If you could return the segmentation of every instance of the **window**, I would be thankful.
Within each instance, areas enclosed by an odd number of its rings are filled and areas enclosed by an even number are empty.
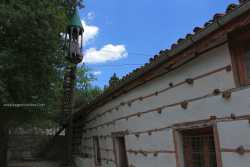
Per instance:
[[[117,167],[128,167],[127,155],[126,150],[125,138],[124,136],[114,135],[113,139],[115,152],[115,156]]]
[[[240,28],[242,29],[235,31],[229,35],[230,43],[230,47],[232,55],[232,59],[233,63],[234,71],[237,77],[236,78],[236,79],[241,87],[242,86],[250,84],[250,30],[246,30],[250,28],[248,27],[244,28]]]
[[[98,137],[93,137],[94,152],[95,164],[97,165],[101,165],[101,155],[99,141]]]
[[[214,141],[213,129],[211,128],[201,128],[203,129],[188,130],[181,132],[183,143],[184,164],[185,167],[217,167],[216,156],[215,146]]]

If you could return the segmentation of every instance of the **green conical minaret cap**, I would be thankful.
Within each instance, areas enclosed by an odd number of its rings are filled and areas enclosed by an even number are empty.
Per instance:
[[[71,17],[69,26],[73,26],[82,28],[83,30],[83,28],[79,14],[78,10],[76,9],[75,8],[73,16]]]

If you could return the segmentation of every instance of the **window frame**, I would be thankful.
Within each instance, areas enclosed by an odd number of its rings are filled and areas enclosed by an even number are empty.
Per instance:
[[[207,128],[211,128],[212,130],[214,142],[215,151],[216,161],[217,167],[222,167],[221,149],[220,144],[218,131],[216,123],[205,123],[201,125],[196,123],[190,123],[190,124],[187,128],[185,125],[173,130],[173,139],[175,148],[176,166],[179,167],[185,167],[184,147],[182,131],[183,132],[184,131],[202,129]]]
[[[101,161],[102,163],[101,157],[101,153],[100,144],[98,136],[93,136],[93,143],[94,153],[94,157],[95,165],[97,166],[101,166]]]
[[[250,85],[250,78],[247,77],[247,71],[244,60],[245,49],[248,42],[250,48],[250,25],[247,26],[243,27],[242,27],[230,33],[229,34],[229,48],[231,53],[231,57],[235,79],[237,86],[243,86]]]
[[[127,166],[129,166],[128,157],[127,153],[126,140],[124,132],[114,132],[116,133],[112,133],[113,148],[114,152],[115,161],[116,167],[119,167],[118,160],[117,152],[118,150],[116,146],[116,142],[117,138],[121,138],[121,136],[124,140],[124,144],[125,144],[124,148],[125,152],[125,159]]]
[[[195,138],[199,137],[201,140],[202,141],[198,147],[201,149],[201,153],[196,153],[199,154],[203,154],[204,165],[207,167],[209,167],[211,162],[211,156],[209,152],[209,142],[204,138],[208,138],[206,137],[211,136],[214,143],[214,137],[213,130],[211,127],[207,127],[207,128],[196,129],[186,130],[182,132],[181,132],[183,139],[183,143],[184,161],[185,166],[193,167],[193,164],[195,160],[191,153],[193,153],[193,148],[190,144],[189,142],[193,143],[194,140],[195,142]],[[215,144],[213,144],[214,150],[214,154],[216,154],[215,149]],[[215,158],[216,166],[217,166],[216,156]],[[204,142],[205,141],[207,142]],[[188,164],[190,165],[187,165]]]

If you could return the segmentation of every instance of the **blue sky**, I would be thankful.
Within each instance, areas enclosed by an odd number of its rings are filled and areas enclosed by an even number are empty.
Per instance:
[[[153,0],[85,0],[85,8],[79,11],[85,31],[84,48],[85,56],[84,61],[87,66],[92,69],[92,73],[96,75],[97,79],[94,83],[96,85],[102,87],[107,83],[111,75],[115,72],[120,78],[134,69],[147,62],[149,58],[157,54],[160,50],[168,48],[180,38],[185,36],[188,33],[192,32],[193,28],[197,26],[202,26],[207,21],[211,19],[215,13],[221,13],[225,12],[227,5],[231,3],[237,3],[237,0]]]

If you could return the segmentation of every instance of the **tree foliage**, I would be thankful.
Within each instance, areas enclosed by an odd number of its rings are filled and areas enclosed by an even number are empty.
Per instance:
[[[40,126],[47,126],[51,124],[57,115],[61,108],[63,95],[63,81],[64,71],[66,64],[64,60],[63,43],[62,32],[64,32],[68,21],[69,7],[68,5],[69,1],[61,0],[2,0],[0,3],[0,90],[0,138],[8,134],[2,132],[10,127],[31,125]],[[76,106],[88,103],[102,92],[100,88],[91,86],[91,82],[96,79],[84,65],[77,69],[76,94]],[[0,158],[0,166],[6,166],[6,144],[0,143]],[[72,2],[77,3],[79,7],[83,0],[73,0]]]
[[[60,33],[64,31],[68,21],[66,16],[67,7],[63,0],[40,0],[36,1],[32,0],[2,0],[0,3],[0,139],[0,167],[6,167],[8,128],[35,122],[40,123],[53,117],[57,101],[56,99],[62,91],[62,73],[63,57]]]
[[[77,68],[76,79],[76,83],[75,102],[75,108],[85,105],[91,102],[92,101],[102,93],[102,89],[96,86],[92,86],[92,82],[96,80],[96,77],[92,74],[90,69],[83,65],[82,65]]]
[[[118,84],[120,80],[118,76],[117,76],[115,72],[111,77],[109,81],[109,87],[111,87],[111,88],[116,86]]]
[[[17,120],[27,121],[29,115],[31,120],[34,115],[27,111],[33,110],[40,111],[51,112],[55,104],[55,98],[61,90],[54,88],[62,88],[62,83],[61,70],[63,62],[63,57],[60,33],[63,32],[67,23],[66,6],[63,1],[57,0],[41,0],[37,1],[27,0],[5,0],[0,3],[0,87],[0,94],[1,114],[5,121],[7,116],[12,120],[17,121]],[[7,107],[3,104],[45,104],[41,107]]]

